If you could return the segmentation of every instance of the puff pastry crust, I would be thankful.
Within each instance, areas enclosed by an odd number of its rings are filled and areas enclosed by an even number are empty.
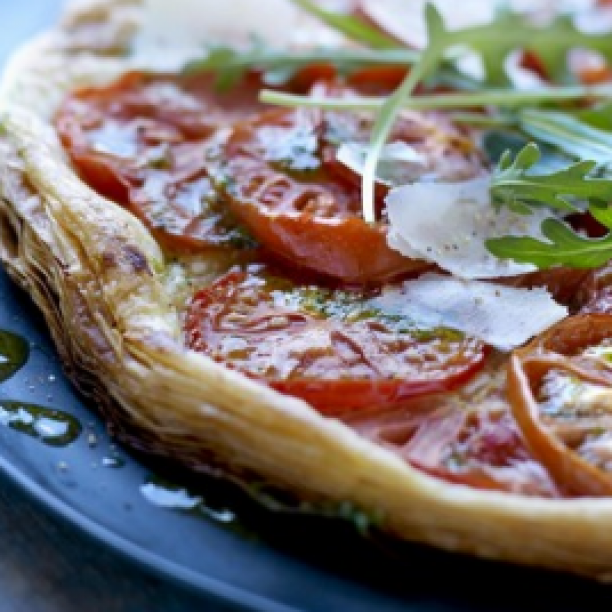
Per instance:
[[[302,401],[284,396],[183,347],[178,317],[166,278],[164,255],[142,224],[119,206],[97,195],[74,174],[52,126],[52,117],[64,95],[75,86],[107,83],[130,68],[129,40],[138,27],[141,6],[138,0],[101,0],[79,4],[66,15],[61,26],[23,48],[12,59],[0,92],[4,128],[0,143],[0,257],[12,277],[30,294],[44,315],[69,375],[79,389],[93,398],[118,436],[136,447],[175,459],[192,468],[213,470],[243,478],[261,477],[312,500],[347,501],[382,517],[382,528],[398,537],[486,557],[577,572],[603,580],[612,580],[612,499],[547,500],[478,490],[441,481],[418,471],[387,450],[362,438],[342,423],[319,415]]]

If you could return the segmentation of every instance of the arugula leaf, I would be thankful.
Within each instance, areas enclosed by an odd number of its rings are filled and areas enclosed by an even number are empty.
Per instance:
[[[385,101],[380,110],[373,127],[370,142],[369,150],[364,163],[362,179],[364,218],[367,223],[374,223],[376,219],[375,202],[374,198],[377,169],[380,157],[398,115],[408,99],[421,81],[432,73],[441,62],[446,48],[445,44],[447,35],[441,15],[432,4],[427,4],[425,12],[429,44],[421,55],[420,59],[412,68],[398,89]]]
[[[479,91],[474,87],[474,82],[463,78],[464,85],[473,91],[465,91],[409,97],[404,101],[404,108],[416,110],[457,109],[481,108],[487,106],[494,106],[502,108],[533,106],[570,101],[583,100],[588,97],[609,99],[612,95],[612,84],[593,87],[581,86],[550,87],[531,90],[501,89],[486,89]],[[268,103],[290,107],[316,107],[326,110],[363,111],[376,111],[381,109],[388,98],[372,96],[353,96],[349,98],[328,98],[296,95],[267,90],[262,90],[260,98]],[[473,125],[516,126],[519,120],[516,115],[469,113],[454,113],[453,116]],[[443,70],[436,72],[439,82],[450,84],[455,77],[452,72]]]
[[[502,158],[510,153],[515,156],[525,147],[530,143],[521,133],[492,130],[485,133],[482,140],[482,147],[489,161],[497,165],[501,162]]]
[[[612,62],[612,47],[608,34],[588,34],[577,29],[569,16],[562,16],[545,25],[531,23],[527,16],[507,11],[491,23],[453,31],[447,30],[440,14],[432,4],[426,4],[425,13],[429,44],[420,54],[397,48],[397,42],[356,16],[333,13],[322,8],[311,0],[292,0],[295,4],[355,41],[374,48],[368,53],[403,53],[402,57],[412,68],[398,89],[385,100],[375,99],[352,100],[340,103],[357,108],[370,107],[378,110],[363,171],[363,204],[365,221],[375,222],[374,189],[378,161],[397,117],[404,106],[427,108],[427,103],[437,107],[475,107],[485,105],[523,105],[529,102],[539,104],[606,92],[611,88],[575,86],[563,88],[544,88],[543,92],[515,92],[497,89],[432,97],[428,100],[412,97],[416,87],[457,56],[457,50],[467,50],[477,54],[483,62],[486,84],[508,84],[505,63],[510,53],[516,50],[527,50],[536,54],[551,77],[563,81],[571,80],[568,69],[567,54],[573,48],[584,48],[597,51]],[[508,155],[498,173],[492,192],[498,204],[506,204],[527,212],[529,206],[535,204],[570,210],[576,209],[572,200],[577,198],[598,202],[607,188],[588,176],[596,163],[602,166],[610,162],[611,136],[597,126],[570,115],[549,113],[538,116],[524,110],[519,121],[525,131],[573,156],[590,160],[547,174],[533,174],[533,167],[539,157],[539,152],[527,149],[520,152],[512,163]],[[257,67],[265,70],[268,78],[283,79],[297,69],[314,61],[311,53],[300,56],[271,52],[258,45],[249,53],[239,54],[226,48],[218,48],[191,68],[217,70],[221,84],[227,87],[235,82],[248,68]],[[351,66],[356,54],[365,50],[332,50],[324,61]],[[296,101],[284,100],[291,105]],[[310,105],[319,102],[311,99]]]
[[[612,230],[612,209],[608,204],[612,199],[612,179],[592,178],[591,174],[597,163],[593,161],[582,161],[550,173],[536,175],[529,173],[541,158],[537,145],[531,143],[523,148],[513,160],[509,151],[504,155],[493,178],[491,189],[494,204],[511,206],[521,212],[529,213],[531,205],[544,205],[564,211],[581,210],[574,203],[579,200],[589,202],[589,212],[605,227]],[[549,218],[542,223],[541,232],[548,242],[526,236],[522,237],[510,236],[488,240],[485,245],[491,253],[500,258],[513,260],[520,263],[531,263],[540,268],[562,265],[578,268],[592,268],[602,265],[612,258],[612,232],[602,238],[591,238],[580,234],[558,219]]]
[[[532,169],[541,159],[539,147],[531,142],[523,148],[512,161],[512,155],[509,150],[503,155],[498,168],[494,173],[491,188],[492,201],[496,206],[507,205],[518,211],[528,214],[531,205],[545,205],[555,209],[567,211],[581,211],[575,201],[580,200],[598,204],[612,202],[612,180],[596,178],[589,176],[597,164],[593,161],[582,161],[547,174],[532,174]]]
[[[525,44],[525,50],[534,52],[545,68],[548,75],[553,81],[562,83],[575,82],[575,75],[569,71],[568,54],[571,49],[587,49],[600,53],[608,62],[612,62],[612,46],[609,33],[590,33],[582,31],[576,26],[572,15],[558,15],[550,24],[526,26],[524,33],[528,35],[531,28],[533,39]]]
[[[485,132],[482,141],[482,147],[488,160],[497,167],[508,150],[515,157],[523,148],[529,144],[530,140],[524,135],[514,131],[495,129]],[[573,161],[569,157],[551,146],[538,143],[540,154],[540,159],[530,169],[530,173],[550,173],[567,167]]]
[[[584,109],[573,114],[581,121],[592,127],[607,131],[612,131],[612,102],[606,101],[607,102],[600,103],[590,108]]]
[[[318,18],[327,25],[343,34],[349,39],[373,48],[380,49],[392,49],[400,46],[396,40],[359,18],[355,16],[347,14],[337,13],[323,9],[316,3],[309,0],[293,0],[291,1],[305,11]]]
[[[556,77],[562,77],[561,72],[567,72],[567,54],[572,48],[579,47],[595,49],[612,58],[612,46],[607,35],[597,35],[585,34],[577,29],[569,18],[559,17],[545,27],[533,25],[523,16],[508,12],[492,23],[454,31],[447,30],[440,14],[432,4],[428,3],[425,9],[425,18],[428,34],[428,44],[404,81],[381,107],[371,135],[370,150],[365,162],[362,183],[364,215],[365,220],[371,223],[375,221],[374,184],[379,157],[399,113],[413,93],[418,84],[438,68],[451,50],[458,47],[466,48],[479,54],[482,59],[487,81],[494,83],[508,83],[508,77],[505,70],[505,61],[512,50],[523,49],[532,51],[541,58],[547,70]]]
[[[598,166],[605,169],[612,164],[612,133],[594,126],[569,113],[547,110],[525,109],[519,113],[519,125],[528,134],[539,141],[552,145],[574,158],[594,160]]]
[[[498,85],[510,83],[504,65],[510,53],[520,50],[533,52],[542,63],[548,74],[554,82],[567,83],[575,82],[575,78],[569,70],[567,57],[570,50],[580,48],[596,51],[608,60],[612,62],[612,46],[608,33],[597,34],[587,33],[577,29],[570,15],[562,15],[545,24],[534,24],[527,15],[506,11],[497,17],[493,22],[448,33],[447,44],[459,47],[465,47],[479,55],[483,63],[486,83]]]
[[[375,50],[358,48],[354,49],[315,49],[304,51],[279,51],[268,48],[260,42],[255,41],[251,47],[243,50],[222,46],[211,47],[203,58],[188,63],[183,69],[183,73],[190,74],[200,72],[214,72],[217,76],[218,84],[225,89],[235,86],[249,70],[257,69],[264,71],[264,80],[270,84],[279,84],[286,81],[302,68],[315,64],[331,64],[342,72],[349,72],[360,67],[387,65],[410,66],[419,58],[418,52],[407,49],[397,49]]]
[[[496,256],[503,259],[511,259],[517,262],[533,264],[540,268],[547,268],[558,265],[563,265],[578,268],[593,268],[601,266],[612,258],[612,232],[602,238],[588,238],[577,233],[561,221],[554,219],[547,219],[542,224],[542,233],[550,242],[541,241],[531,237],[517,237],[511,236],[495,239],[491,239],[486,242],[487,249]]]
[[[505,68],[505,63],[510,53],[517,50],[531,51],[539,58],[550,77],[556,82],[568,83],[576,81],[568,68],[567,56],[570,49],[583,48],[599,52],[603,57],[612,63],[612,46],[608,33],[597,34],[584,32],[576,27],[571,15],[561,15],[544,24],[535,24],[525,15],[507,10],[497,16],[493,22],[450,32],[445,30],[446,47],[464,47],[478,54],[483,63],[486,84],[507,85],[509,81]],[[356,16],[334,13],[323,9],[310,0],[292,0],[295,4],[355,41],[376,48],[391,48],[399,46],[397,42]],[[433,9],[433,5],[428,3],[425,12]],[[435,42],[428,37],[428,48]]]
[[[602,225],[607,228],[612,229],[612,207],[607,204],[602,204],[600,205],[592,205],[589,209],[592,216]]]

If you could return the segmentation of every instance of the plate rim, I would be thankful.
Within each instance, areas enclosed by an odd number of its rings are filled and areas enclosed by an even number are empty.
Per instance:
[[[70,527],[76,527],[79,532],[134,565],[156,576],[165,582],[175,583],[193,593],[215,599],[220,603],[237,605],[245,612],[303,612],[303,610],[273,600],[268,597],[250,592],[246,589],[189,568],[179,563],[168,559],[130,540],[96,521],[57,496],[22,470],[0,451],[0,473],[7,478],[34,503]]]

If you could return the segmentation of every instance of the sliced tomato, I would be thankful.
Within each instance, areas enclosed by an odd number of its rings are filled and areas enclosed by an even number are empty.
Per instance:
[[[376,409],[344,416],[343,421],[362,435],[398,454],[412,465],[427,473],[450,482],[481,489],[505,491],[527,495],[556,497],[561,494],[548,474],[537,462],[527,447],[507,405],[499,398],[481,398],[478,405],[466,405],[465,398],[447,395],[413,399],[403,407],[389,410]]]
[[[262,245],[277,256],[296,265],[350,284],[379,283],[403,274],[414,274],[423,270],[427,264],[401,256],[387,245],[383,198],[387,189],[381,184],[377,205],[384,220],[374,226],[364,222],[362,212],[361,177],[337,161],[337,151],[343,142],[367,144],[372,118],[306,109],[290,110],[282,109],[268,111],[236,127],[224,150],[225,157],[228,161],[223,170],[226,192],[231,201],[231,209]],[[454,133],[445,142],[433,121],[422,121],[412,114],[399,121],[392,135],[392,142],[401,142],[419,151],[425,161],[421,173],[430,175],[441,166],[454,178],[473,176],[481,170],[481,163],[471,146],[469,152],[457,145]]]
[[[400,86],[407,74],[407,68],[400,66],[374,66],[354,71],[346,77],[345,86],[360,95],[365,96],[385,96],[391,94]]]
[[[253,276],[236,271],[196,294],[188,310],[185,326],[188,346],[269,385],[278,391],[304,399],[326,415],[373,406],[391,406],[400,404],[408,398],[453,389],[469,380],[483,366],[485,351],[480,341],[446,330],[421,330],[413,328],[408,321],[385,315],[377,310],[363,293],[315,289],[291,284],[276,277]]]
[[[496,282],[509,286],[524,288],[546,288],[557,301],[574,309],[580,306],[584,284],[592,274],[591,270],[578,269],[560,266],[554,268],[538,270],[513,277],[496,278]]]
[[[56,116],[56,126],[61,139],[76,167],[85,181],[103,195],[127,207],[142,220],[167,247],[177,250],[190,250],[209,247],[240,244],[244,237],[214,188],[208,175],[209,161],[216,156],[218,145],[216,136],[220,129],[262,108],[257,99],[261,83],[259,77],[253,74],[246,77],[239,87],[226,94],[219,91],[211,75],[185,76],[156,76],[139,73],[130,73],[108,87],[86,89],[76,92],[67,99]]]
[[[612,79],[612,68],[608,65],[602,62],[600,57],[595,56],[587,51],[583,50],[576,50],[570,55],[569,70],[582,83],[586,85],[596,85],[605,83],[609,83]],[[523,52],[519,63],[521,67],[532,72],[541,79],[545,81],[552,81],[551,76],[542,61],[537,54],[531,51]]]
[[[515,352],[510,361],[508,379],[509,396],[514,416],[534,454],[548,470],[561,488],[572,494],[596,496],[612,495],[612,368],[608,357],[612,354],[612,316],[605,314],[583,314],[571,317],[555,326],[527,347]]]
[[[610,262],[600,268],[590,271],[581,287],[577,295],[577,300],[580,306],[580,313],[602,313],[612,315],[612,264]]]
[[[545,65],[537,54],[529,50],[522,52],[519,61],[520,67],[533,73],[541,79],[546,81],[550,80],[550,75],[549,75]]]

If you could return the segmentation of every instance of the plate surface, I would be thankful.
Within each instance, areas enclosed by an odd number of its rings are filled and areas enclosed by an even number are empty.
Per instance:
[[[212,482],[199,482],[197,487],[115,446],[102,423],[86,401],[76,395],[62,373],[55,351],[46,333],[45,325],[28,298],[0,271],[0,329],[27,339],[30,353],[24,367],[0,384],[0,469],[49,510],[128,557],[165,576],[236,605],[237,609],[271,611],[427,612],[526,611],[601,610],[612,604],[612,589],[565,576],[484,562],[408,545],[390,548],[388,544],[359,536],[348,522],[271,513],[234,488]],[[18,4],[0,0],[0,23],[4,24],[0,53],[6,54],[13,46],[56,18],[60,2],[33,0]],[[28,404],[40,405],[52,412],[30,411]],[[72,435],[66,434],[66,423],[73,423]]]

